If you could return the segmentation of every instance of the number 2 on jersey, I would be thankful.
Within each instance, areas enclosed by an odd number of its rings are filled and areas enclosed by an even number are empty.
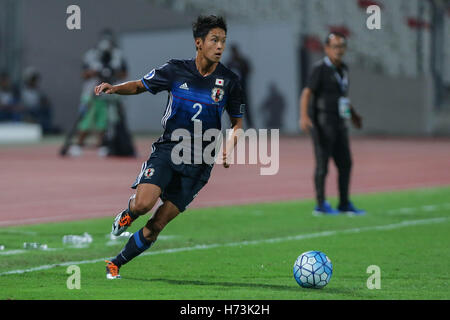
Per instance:
[[[198,106],[198,111],[196,113],[191,119],[193,121],[197,122],[201,122],[201,120],[197,118],[201,112],[202,110],[202,105],[199,103],[195,103],[193,106],[193,107],[195,110]]]

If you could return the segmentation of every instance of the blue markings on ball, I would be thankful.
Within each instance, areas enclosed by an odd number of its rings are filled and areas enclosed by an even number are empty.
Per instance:
[[[331,261],[323,252],[317,251],[309,251],[301,254],[297,259],[294,264],[293,271],[294,277],[297,282],[301,287],[308,288],[322,288],[326,286],[329,282],[331,278],[333,269]]]

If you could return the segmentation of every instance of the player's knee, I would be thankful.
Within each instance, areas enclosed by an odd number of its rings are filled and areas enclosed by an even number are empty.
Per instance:
[[[134,207],[133,205],[132,211],[137,214],[140,215],[146,214],[148,212],[152,209],[154,204],[153,201],[149,201],[141,198],[136,198],[134,202]]]

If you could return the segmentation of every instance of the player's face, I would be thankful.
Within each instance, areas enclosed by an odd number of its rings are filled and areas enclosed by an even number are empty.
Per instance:
[[[344,55],[346,51],[346,43],[344,38],[336,36],[332,36],[330,39],[329,43],[325,48],[326,53],[332,62],[341,62]]]
[[[222,55],[225,48],[226,38],[226,34],[224,30],[220,28],[215,28],[210,30],[204,40],[200,38],[197,41],[197,47],[199,52],[208,60],[214,63],[216,63],[220,61]]]

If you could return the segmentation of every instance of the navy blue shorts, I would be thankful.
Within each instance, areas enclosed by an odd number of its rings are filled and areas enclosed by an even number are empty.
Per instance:
[[[153,184],[158,186],[162,189],[161,199],[163,202],[167,200],[171,201],[182,213],[197,195],[200,190],[205,186],[209,179],[213,167],[206,164],[194,165],[196,164],[174,164],[171,160],[171,147],[159,146],[155,146],[155,150],[151,154],[149,159],[143,163],[140,173],[131,187],[135,190],[138,185],[144,183]]]

